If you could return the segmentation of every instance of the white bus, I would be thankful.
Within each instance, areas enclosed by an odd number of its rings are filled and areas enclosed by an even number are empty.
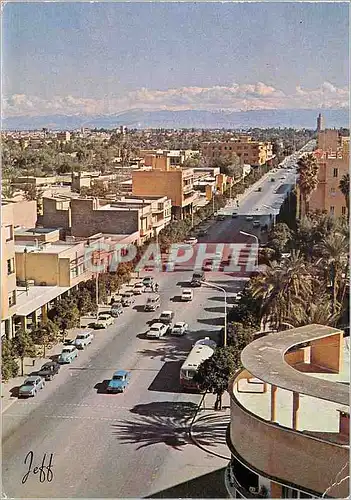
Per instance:
[[[212,356],[214,352],[215,348],[215,342],[214,345],[202,344],[196,343],[190,352],[188,356],[181,367],[180,372],[180,383],[184,388],[189,389],[198,389],[198,385],[192,380],[199,367],[201,363]]]

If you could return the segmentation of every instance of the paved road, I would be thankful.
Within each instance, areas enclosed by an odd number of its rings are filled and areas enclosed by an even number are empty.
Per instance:
[[[158,341],[149,341],[143,336],[147,328],[146,322],[159,314],[140,311],[146,297],[138,297],[135,307],[126,310],[109,330],[96,332],[93,344],[83,351],[72,365],[63,367],[55,379],[33,400],[15,402],[3,415],[3,489],[8,498],[81,498],[102,497],[115,498],[148,496],[203,475],[213,473],[226,465],[222,459],[206,453],[190,443],[187,437],[187,426],[201,395],[182,393],[179,386],[179,367],[194,341],[207,335],[216,340],[223,323],[223,295],[220,291],[205,287],[195,289],[193,302],[185,305],[174,299],[193,274],[189,272],[154,273],[160,285],[161,309],[175,310],[175,319],[188,322],[191,330],[187,338],[168,338]],[[34,452],[33,467],[41,464],[44,454],[53,454],[52,468],[53,480],[40,483],[38,475],[30,474],[23,485],[22,479],[27,470],[24,460],[29,450]],[[251,228],[241,217],[214,223],[207,236],[210,242],[230,234],[229,241],[236,241],[238,230]],[[262,193],[254,192],[243,198],[239,212],[244,216],[246,211],[274,199],[273,188],[280,184],[262,180]],[[106,383],[115,369],[127,369],[132,371],[131,384],[124,395],[106,395]],[[213,282],[226,288],[230,303],[232,295],[243,287],[243,281],[235,280],[223,273],[210,276]],[[223,428],[220,434],[203,435],[203,443],[210,447],[223,437]]]

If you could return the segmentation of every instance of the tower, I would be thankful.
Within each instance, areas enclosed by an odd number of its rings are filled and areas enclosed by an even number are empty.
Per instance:
[[[324,130],[324,118],[322,114],[320,112],[317,118],[317,132]]]

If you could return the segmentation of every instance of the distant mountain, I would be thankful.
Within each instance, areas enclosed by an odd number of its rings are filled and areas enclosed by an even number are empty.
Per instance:
[[[316,117],[320,112],[324,115],[326,126],[330,128],[349,127],[349,109],[312,109],[271,110],[256,110],[235,112],[190,110],[180,111],[154,111],[134,110],[112,115],[91,116],[77,115],[71,116],[63,115],[38,116],[32,117],[24,116],[4,118],[2,124],[4,130],[27,130],[40,129],[44,127],[54,130],[70,130],[82,127],[93,128],[103,128],[112,129],[122,125],[132,128],[198,128],[202,129],[229,128],[259,128],[282,127],[303,128],[316,129]]]

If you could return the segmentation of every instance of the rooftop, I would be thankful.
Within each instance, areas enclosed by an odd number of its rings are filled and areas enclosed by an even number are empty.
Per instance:
[[[67,291],[71,287],[47,286],[29,286],[27,292],[25,287],[17,287],[17,295],[16,316],[26,316],[33,312],[62,294]]]
[[[317,379],[307,374],[298,371],[287,363],[284,358],[284,354],[291,348],[310,341],[330,336],[330,335],[340,333],[340,330],[326,326],[316,325],[310,325],[285,331],[281,334],[277,333],[270,334],[255,341],[250,344],[242,351],[241,358],[244,367],[254,376],[263,381],[280,388],[332,402],[338,403],[342,405],[349,405],[349,389],[347,385],[341,384],[337,384],[327,379]]]
[[[72,249],[80,243],[82,242],[72,243],[62,241],[58,241],[54,243],[48,243],[41,245],[40,243],[38,246],[34,245],[26,244],[15,244],[15,253],[24,253],[25,251],[28,253],[38,253],[55,254],[59,254]]]

